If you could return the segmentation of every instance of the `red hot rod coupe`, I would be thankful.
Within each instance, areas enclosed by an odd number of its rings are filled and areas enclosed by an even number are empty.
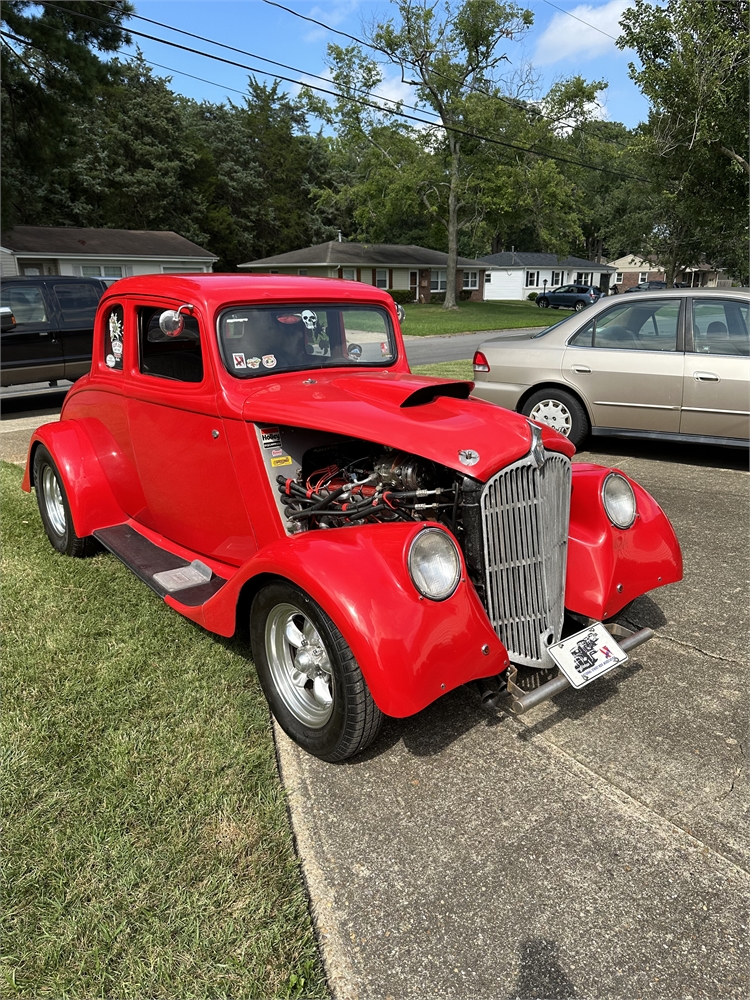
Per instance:
[[[654,633],[602,626],[637,596],[682,577],[681,553],[670,523],[652,496],[618,470],[570,462],[575,447],[555,430],[471,396],[472,383],[415,376],[409,371],[395,305],[388,293],[353,281],[272,276],[205,275],[128,277],[106,290],[96,315],[92,369],[68,392],[59,421],[37,429],[30,444],[23,489],[35,488],[44,528],[55,550],[76,557],[104,545],[177,611],[217,634],[230,636],[248,620],[252,653],[263,690],[280,725],[302,748],[328,761],[340,761],[364,749],[376,737],[382,716],[407,717],[459,685],[478,680],[487,700],[505,690],[519,713],[567,686],[579,687],[625,660],[628,650]]]

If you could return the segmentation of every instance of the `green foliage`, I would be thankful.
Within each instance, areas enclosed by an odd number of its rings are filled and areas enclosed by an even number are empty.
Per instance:
[[[70,160],[70,139],[75,127],[72,116],[75,108],[92,106],[101,88],[108,84],[116,73],[116,68],[100,59],[94,51],[113,53],[129,39],[122,25],[135,8],[128,0],[114,0],[106,5],[76,0],[59,5],[41,6],[28,0],[4,0],[0,9],[0,20],[4,33],[0,46],[3,64],[0,83],[2,99],[2,228],[18,223],[36,222],[43,211],[51,170]]]
[[[527,295],[527,300],[533,302],[535,301],[538,295],[538,292],[532,292]]]
[[[395,302],[401,304],[405,304],[414,302],[414,293],[409,289],[390,289],[388,292]]]

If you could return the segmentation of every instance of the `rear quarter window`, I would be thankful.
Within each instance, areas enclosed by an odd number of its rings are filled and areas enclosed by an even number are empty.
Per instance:
[[[74,324],[82,326],[93,326],[95,314],[102,291],[91,283],[86,282],[55,284],[53,289],[59,305],[63,321],[67,324]]]

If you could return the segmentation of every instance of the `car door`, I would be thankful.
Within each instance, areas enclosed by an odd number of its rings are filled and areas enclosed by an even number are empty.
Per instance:
[[[644,300],[636,298],[610,307],[582,325],[569,341],[563,356],[562,375],[583,396],[596,427],[649,432],[675,432],[679,430],[683,380],[682,317],[680,299]]]
[[[238,565],[256,551],[254,536],[240,491],[222,418],[218,414],[214,379],[206,344],[207,330],[196,311],[185,317],[184,331],[177,336],[165,336],[160,330],[159,317],[163,310],[176,308],[178,304],[166,302],[147,304],[143,302],[136,308],[139,352],[129,389],[129,425],[138,473],[147,506],[147,520],[159,533],[191,551]]]
[[[687,349],[684,360],[684,387],[680,429],[681,433],[744,439],[750,438],[750,344],[748,333],[748,302],[735,298],[694,298],[690,301]]]
[[[63,353],[65,378],[73,380],[87,373],[91,365],[94,319],[99,301],[105,288],[99,281],[82,279],[74,281],[51,282],[51,293],[55,298],[58,310],[60,337]]]
[[[573,285],[565,285],[555,292],[551,300],[552,304],[572,309],[575,289]]]
[[[63,353],[55,316],[45,295],[43,285],[32,281],[17,282],[5,280],[0,293],[0,304],[11,309],[16,322],[15,326],[2,332],[2,385],[23,384],[55,380],[64,377],[64,366]]]

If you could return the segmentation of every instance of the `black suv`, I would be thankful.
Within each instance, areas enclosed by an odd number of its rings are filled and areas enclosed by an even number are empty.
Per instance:
[[[74,380],[89,371],[91,361],[94,319],[98,303],[108,284],[103,279],[62,276],[4,277],[0,291],[0,304],[2,316],[2,333],[1,385],[4,386],[62,379]]]

